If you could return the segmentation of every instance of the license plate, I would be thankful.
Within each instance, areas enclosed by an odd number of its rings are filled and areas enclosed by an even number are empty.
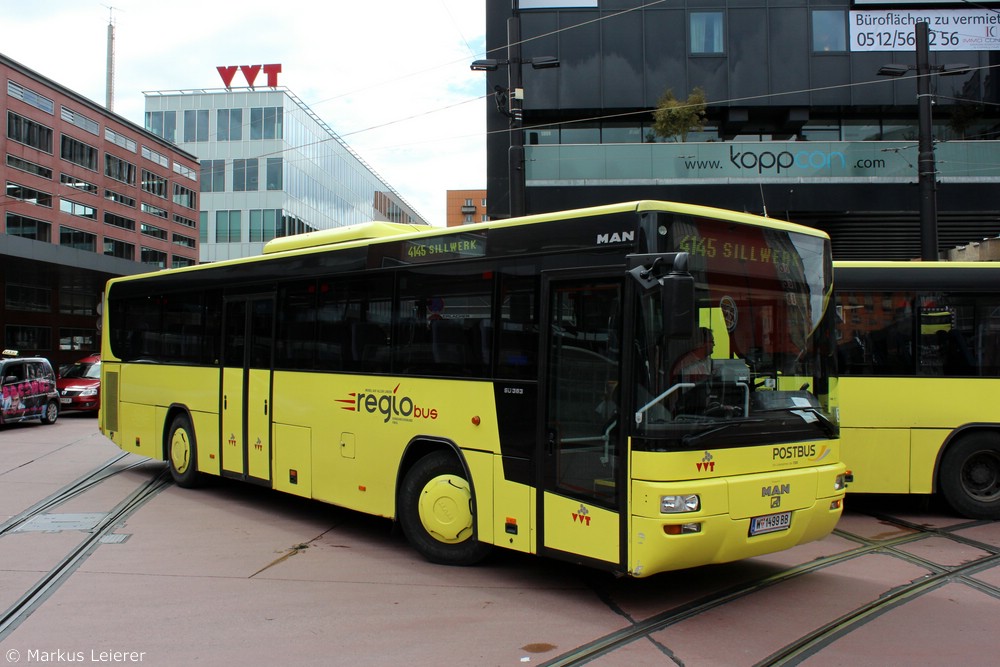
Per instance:
[[[752,518],[749,531],[749,536],[752,536],[785,530],[790,527],[791,511],[761,516]]]
[[[70,404],[72,401],[72,399],[70,398],[62,398],[60,399],[62,404]]]

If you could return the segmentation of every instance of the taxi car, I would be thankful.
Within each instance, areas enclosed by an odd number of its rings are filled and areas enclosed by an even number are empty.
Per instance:
[[[92,412],[97,413],[100,403],[100,390],[101,360],[99,355],[90,355],[72,363],[61,367],[57,381],[57,387],[61,403],[61,410],[65,412],[71,411]]]
[[[0,355],[0,424],[7,424],[39,419],[43,425],[56,423],[60,409],[60,401],[56,386],[56,375],[47,359],[40,357],[20,357],[16,350],[6,349]]]

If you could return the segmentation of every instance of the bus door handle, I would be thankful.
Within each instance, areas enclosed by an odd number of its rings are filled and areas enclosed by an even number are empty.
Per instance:
[[[545,446],[547,455],[550,456],[554,455],[556,447],[556,433],[555,429],[548,429],[546,433],[546,441]]]
[[[223,404],[224,410],[228,409],[228,400],[227,395],[224,395]]]
[[[264,415],[266,416],[268,413],[268,401],[266,398],[264,401]]]

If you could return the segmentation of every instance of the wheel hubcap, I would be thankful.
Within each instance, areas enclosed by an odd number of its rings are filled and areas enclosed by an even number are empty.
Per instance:
[[[190,445],[186,433],[182,430],[177,430],[173,435],[170,448],[172,464],[178,473],[183,474],[187,469],[190,464],[190,458],[191,454]]]
[[[996,453],[983,451],[970,456],[963,469],[962,482],[968,493],[980,500],[987,501],[1000,498],[1000,458]]]
[[[432,537],[444,543],[453,544],[464,541],[472,536],[473,516],[471,509],[471,491],[467,481],[455,475],[441,475],[429,481],[424,487],[420,495],[418,510],[422,525]]]

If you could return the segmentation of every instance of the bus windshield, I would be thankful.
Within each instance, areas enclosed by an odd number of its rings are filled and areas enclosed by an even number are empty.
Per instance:
[[[739,227],[722,222],[660,215],[657,230],[661,251],[688,253],[688,269],[694,279],[695,298],[689,333],[664,332],[664,304],[657,293],[641,297],[637,316],[635,397],[636,449],[667,450],[778,443],[836,437],[838,428],[829,403],[830,318],[823,318],[830,301],[831,273],[823,238],[792,231]]]

